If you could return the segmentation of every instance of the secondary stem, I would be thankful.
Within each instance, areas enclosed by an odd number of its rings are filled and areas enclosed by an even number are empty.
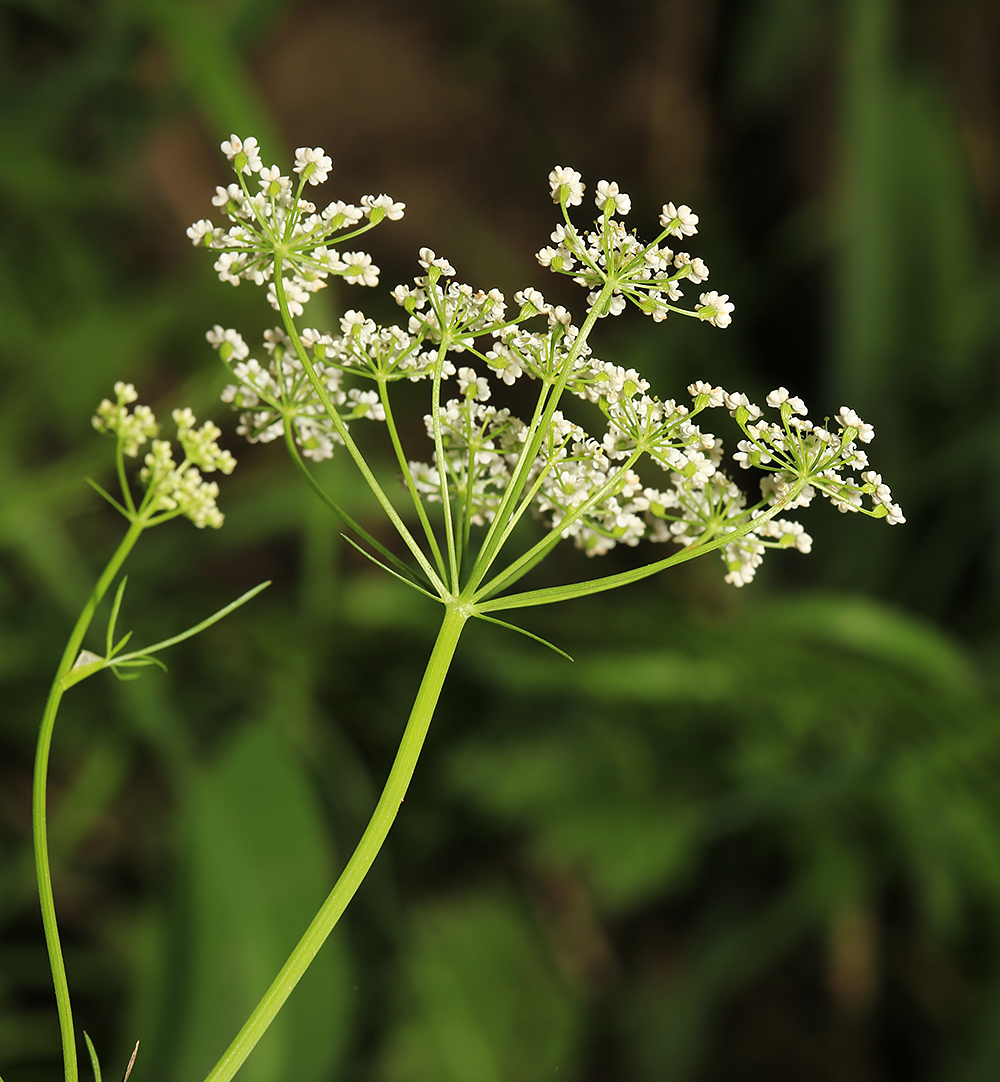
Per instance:
[[[333,889],[265,994],[229,1047],[206,1078],[204,1082],[229,1082],[254,1048],[316,955],[366,876],[383,844],[395,819],[411,779],[463,627],[470,613],[458,602],[448,605],[386,784],[366,830]]]
[[[123,540],[103,571],[71,633],[52,684],[41,723],[36,752],[33,786],[32,811],[34,854],[42,920],[57,1006],[63,1053],[65,1082],[78,1082],[77,1054],[70,999],[55,910],[48,851],[46,802],[48,760],[57,712],[64,690],[64,677],[72,668],[97,607],[147,523],[141,518],[132,522]]]

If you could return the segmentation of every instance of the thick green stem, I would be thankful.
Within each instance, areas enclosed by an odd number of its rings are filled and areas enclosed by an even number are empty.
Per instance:
[[[418,691],[396,756],[381,796],[363,835],[336,884],[271,985],[232,1043],[206,1078],[204,1082],[229,1082],[267,1029],[327,938],[364,879],[382,846],[395,819],[411,779],[463,627],[472,612],[459,601],[449,605]]]
[[[147,523],[143,518],[132,521],[128,531],[98,580],[71,633],[52,684],[40,727],[35,760],[32,807],[34,853],[41,914],[57,1005],[63,1053],[65,1082],[78,1082],[77,1053],[69,991],[56,918],[48,851],[46,804],[48,762],[57,711],[65,689],[64,678],[71,671],[97,607]]]

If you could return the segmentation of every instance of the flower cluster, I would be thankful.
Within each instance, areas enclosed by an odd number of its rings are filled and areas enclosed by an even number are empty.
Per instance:
[[[631,198],[620,190],[617,182],[599,181],[595,201],[601,215],[592,230],[578,233],[570,220],[567,208],[581,204],[585,187],[577,171],[557,165],[549,175],[552,199],[563,208],[564,222],[557,224],[550,238],[553,243],[537,252],[538,263],[556,272],[572,276],[577,283],[589,289],[588,304],[596,305],[606,286],[609,291],[604,297],[598,315],[619,315],[630,301],[656,321],[662,321],[671,310],[696,316],[719,327],[729,326],[734,308],[727,295],[709,291],[700,294],[699,304],[693,312],[673,306],[683,295],[679,284],[686,279],[695,285],[706,281],[710,272],[702,260],[685,252],[676,252],[661,243],[669,236],[680,238],[696,234],[699,218],[685,205],[664,204],[660,217],[661,232],[652,243],[644,244],[616,218],[626,216],[631,208]]]
[[[414,289],[400,284],[392,292],[393,298],[409,313],[409,333],[420,335],[435,343],[443,343],[458,352],[470,345],[475,337],[492,332],[503,326],[506,307],[504,295],[498,290],[478,291],[466,284],[456,283],[441,284],[440,279],[454,276],[455,270],[447,260],[427,247],[419,250],[419,263],[427,272],[414,278]]]
[[[335,336],[293,325],[308,295],[330,272],[372,285],[378,272],[364,253],[335,254],[325,243],[337,229],[363,231],[382,217],[399,217],[403,208],[386,197],[364,198],[360,208],[336,202],[320,213],[300,198],[304,185],[323,181],[332,165],[321,149],[296,152],[297,189],[275,169],[262,169],[255,142],[233,139],[223,146],[240,180],[216,197],[235,223],[226,235],[199,222],[191,231],[194,242],[222,250],[220,276],[270,282],[272,303],[279,299],[275,275],[285,275],[283,325],[265,334],[266,364],[254,360],[238,331],[216,327],[207,335],[236,380],[222,396],[241,412],[239,432],[252,441],[271,441],[289,429],[306,456],[316,461],[330,457],[354,418],[388,421],[400,469],[413,498],[447,504],[465,542],[470,528],[531,509],[554,537],[570,538],[590,556],[645,539],[720,550],[729,583],[739,587],[751,581],[768,548],[810,552],[812,540],[799,523],[778,516],[823,495],[842,511],[859,511],[894,524],[905,520],[882,477],[870,468],[865,449],[874,431],[847,407],[821,426],[808,420],[804,403],[779,387],[766,400],[778,419],[770,420],[744,395],[700,382],[691,385],[692,406],[655,397],[639,372],[596,358],[587,340],[597,318],[620,313],[630,301],[658,321],[674,310],[726,328],[734,307],[725,293],[703,292],[693,310],[676,307],[684,281],[700,286],[710,274],[702,259],[666,245],[696,235],[699,218],[687,205],[663,204],[659,235],[647,245],[621,224],[632,202],[614,181],[599,181],[594,196],[599,215],[590,231],[577,232],[567,211],[582,204],[586,189],[577,171],[557,165],[549,176],[550,190],[564,217],[537,258],[545,268],[571,277],[588,290],[588,316],[582,327],[534,288],[518,290],[512,314],[502,293],[455,282],[452,263],[429,248],[419,250],[420,275],[391,292],[408,317],[407,327],[379,325],[359,310],[346,311]],[[387,400],[391,382],[427,380],[455,379],[459,393],[425,416],[426,432],[436,445],[431,462],[405,458]],[[722,442],[695,422],[699,413],[727,409],[743,433],[733,460],[740,467],[765,471],[756,500],[725,473]],[[494,402],[495,395],[523,378],[540,384],[538,404],[530,424]],[[564,391],[599,409],[605,427],[595,436],[565,414]],[[662,479],[649,486],[639,475],[645,458],[656,465]],[[251,197],[244,178],[257,174],[261,190]],[[356,377],[377,385],[377,391],[347,386]],[[505,498],[513,484],[517,507]]]
[[[216,504],[218,484],[203,480],[202,472],[231,473],[236,464],[235,457],[216,443],[222,431],[210,420],[198,428],[191,409],[175,409],[172,415],[183,452],[182,462],[177,464],[169,441],[158,439],[159,427],[149,406],[137,405],[130,413],[128,406],[138,400],[134,385],[117,382],[115,386],[116,401],[102,400],[92,421],[98,431],[115,436],[124,455],[136,458],[142,445],[152,439],[150,450],[145,456],[139,479],[147,492],[137,513],[151,525],[182,514],[199,527],[220,527],[224,519]],[[126,503],[133,508],[130,495],[125,495]]]
[[[137,400],[137,393],[133,385],[119,381],[114,384],[116,399],[114,403],[107,399],[102,400],[92,420],[94,428],[99,432],[116,436],[124,454],[130,457],[136,457],[141,446],[159,433],[159,426],[149,406],[138,405],[130,412],[128,407]]]
[[[834,419],[836,430],[831,432],[830,422],[818,426],[808,419],[805,405],[800,398],[790,396],[787,388],[781,387],[768,394],[767,404],[780,411],[780,423],[765,421],[760,410],[741,397],[723,393],[723,400],[747,437],[741,441],[735,459],[743,468],[757,467],[772,474],[762,482],[762,489],[771,504],[782,500],[804,478],[805,482],[787,507],[807,507],[818,491],[842,512],[859,511],[875,518],[885,518],[890,525],[906,521],[899,506],[893,502],[890,488],[882,480],[881,475],[870,469],[867,453],[857,444],[869,444],[874,437],[874,428],[862,420],[853,409],[843,405]],[[862,470],[860,482],[847,471]],[[872,506],[864,506],[865,496]]]
[[[489,396],[489,389],[482,377],[477,378],[471,368],[462,368],[459,373],[460,387],[464,382],[465,398],[448,400],[439,413],[445,469],[451,498],[467,509],[467,520],[470,525],[480,526],[491,522],[510,479],[510,467],[516,460],[516,453],[512,453],[525,429],[524,424],[507,409],[498,409],[479,400]],[[424,462],[410,462],[409,466],[418,492],[430,502],[441,502],[441,476],[438,467]],[[434,439],[434,420],[432,414],[424,417],[428,437]]]
[[[217,190],[212,204],[223,210],[231,224],[227,230],[216,226],[208,219],[198,220],[186,231],[193,244],[219,252],[214,268],[222,281],[237,285],[244,279],[268,286],[268,302],[280,312],[283,299],[292,315],[302,315],[309,297],[324,286],[329,275],[343,277],[347,282],[368,286],[377,286],[379,271],[367,253],[335,250],[328,245],[353,239],[385,218],[396,221],[403,216],[404,205],[385,195],[361,197],[360,206],[334,201],[321,210],[302,196],[304,186],[321,184],[328,176],[333,164],[322,148],[299,148],[296,152],[297,185],[276,166],[264,168],[256,139],[241,140],[234,134],[221,148],[235,169],[237,181]],[[251,192],[247,182],[255,176],[259,190]],[[282,252],[281,260],[275,260],[275,251]]]
[[[346,426],[352,420],[362,418],[383,421],[385,417],[377,392],[342,388],[342,367],[325,359],[330,355],[336,358],[343,341],[310,329],[300,333],[303,347],[311,351],[313,370],[325,393],[321,398],[285,330],[277,327],[264,333],[264,348],[270,358],[265,366],[249,355],[249,349],[238,332],[217,325],[205,336],[229,364],[232,373],[239,382],[223,389],[222,399],[241,412],[237,432],[252,442],[269,442],[282,436],[287,422],[304,455],[316,462],[332,457],[335,445],[343,442],[328,411],[332,406]]]

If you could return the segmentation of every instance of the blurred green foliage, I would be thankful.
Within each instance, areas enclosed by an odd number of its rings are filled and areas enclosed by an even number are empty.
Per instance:
[[[0,664],[6,701],[0,743],[0,1070],[8,1082],[55,1077],[59,1042],[33,883],[29,830],[31,753],[45,689],[70,624],[121,528],[82,481],[110,474],[110,449],[90,431],[92,407],[122,377],[163,415],[177,403],[212,412],[222,379],[201,336],[216,321],[256,333],[266,319],[259,294],[223,289],[182,237],[224,177],[213,147],[231,131],[257,134],[276,159],[300,143],[326,145],[337,161],[337,195],[386,190],[408,202],[407,219],[372,242],[386,285],[408,277],[417,244],[436,246],[479,286],[544,285],[530,259],[551,226],[543,175],[555,160],[620,180],[647,216],[668,197],[696,206],[715,283],[738,301],[731,331],[622,321],[607,328],[603,355],[641,367],[666,394],[699,377],[758,393],[782,382],[830,411],[847,401],[878,427],[878,460],[911,520],[899,530],[815,512],[816,555],[769,568],[743,593],[728,593],[712,560],[638,590],[529,614],[532,628],[575,654],[575,665],[482,626],[469,631],[395,834],[347,917],[239,1077],[444,1082],[876,1078],[968,1082],[995,1078],[1000,1053],[1000,689],[997,685],[998,231],[997,12],[990,0],[963,0],[947,19],[928,0],[666,1],[625,7],[545,2],[309,4],[275,0],[8,0],[0,9],[0,364]],[[93,681],[68,696],[56,733],[50,801],[55,887],[77,1015],[113,1075],[140,1037],[139,1072],[152,1082],[197,1078],[210,1067],[299,935],[362,829],[389,764],[434,631],[435,611],[360,562],[274,449],[231,445],[242,463],[221,493],[227,526],[211,537],[177,522],[145,538],[132,560],[122,623],[151,642],[195,621],[265,577],[276,586],[134,684]],[[324,470],[343,505],[368,522],[366,496],[339,459]],[[329,297],[327,318],[355,299]],[[569,553],[555,574],[580,574]]]

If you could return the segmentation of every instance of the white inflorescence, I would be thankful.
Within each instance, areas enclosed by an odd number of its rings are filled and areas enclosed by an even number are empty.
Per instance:
[[[345,424],[356,419],[385,420],[383,396],[392,381],[455,378],[458,393],[425,418],[427,434],[439,442],[441,460],[407,463],[414,489],[427,501],[441,501],[444,490],[472,526],[492,522],[531,432],[526,423],[492,401],[495,393],[523,378],[563,389],[601,411],[605,427],[596,438],[558,409],[543,434],[534,462],[520,466],[538,518],[592,556],[645,539],[688,546],[732,536],[720,549],[729,584],[750,583],[768,548],[810,552],[812,540],[799,523],[777,516],[775,511],[807,506],[818,493],[840,508],[899,523],[905,520],[882,476],[870,469],[865,450],[875,431],[847,406],[822,426],[808,420],[804,402],[780,387],[766,397],[773,420],[743,394],[698,381],[689,387],[693,405],[658,399],[638,372],[595,358],[567,309],[549,303],[535,287],[516,291],[511,312],[503,294],[455,282],[452,263],[429,248],[421,248],[413,285],[396,285],[391,296],[408,316],[407,327],[380,326],[358,309],[344,312],[337,335],[300,329],[298,345],[281,327],[265,334],[266,361],[258,362],[237,331],[216,326],[207,336],[236,379],[222,396],[241,412],[239,432],[252,441],[274,440],[288,429],[306,456],[320,462],[342,441],[327,410],[334,409]],[[192,241],[220,252],[216,268],[225,281],[267,284],[272,305],[280,307],[274,274],[278,249],[287,311],[294,318],[331,273],[361,285],[375,285],[379,271],[365,252],[333,252],[327,244],[335,232],[351,237],[384,219],[399,219],[404,207],[387,196],[364,196],[357,206],[337,201],[318,213],[301,195],[304,183],[319,184],[333,166],[321,148],[296,151],[297,186],[276,168],[262,169],[256,141],[234,138],[223,145],[240,182],[219,190],[214,203],[225,208],[232,224],[226,233],[202,219],[188,230]],[[668,248],[666,239],[695,236],[699,219],[689,206],[665,203],[659,216],[660,234],[648,244],[619,221],[631,210],[631,198],[613,181],[599,181],[593,198],[600,213],[591,230],[576,231],[567,210],[582,205],[585,187],[577,170],[556,165],[549,176],[550,193],[564,214],[537,262],[585,287],[592,316],[617,315],[630,302],[657,321],[676,311],[723,328],[731,323],[734,306],[726,293],[702,291],[693,309],[678,308],[684,282],[700,286],[710,275],[702,258]],[[726,474],[721,441],[694,422],[699,413],[726,409],[743,432],[733,459],[738,466],[765,471],[756,502]],[[654,463],[662,475],[656,487],[645,484],[637,471],[643,458]],[[244,178],[256,173],[261,191],[250,195]],[[302,352],[323,389],[322,396],[308,375]],[[368,390],[346,384],[368,380]]]
[[[268,300],[277,311],[281,306],[275,281],[275,250],[282,250],[281,281],[291,315],[301,315],[310,296],[325,285],[329,275],[339,276],[352,283],[367,286],[378,285],[379,269],[364,252],[338,252],[329,246],[331,242],[344,243],[385,218],[396,220],[403,216],[404,205],[383,194],[363,196],[360,206],[334,201],[321,210],[302,197],[303,186],[324,183],[333,167],[323,148],[298,148],[294,170],[299,178],[296,184],[276,166],[264,168],[255,138],[243,140],[234,135],[221,146],[237,173],[237,182],[217,188],[212,203],[224,211],[230,222],[228,229],[217,227],[207,218],[197,221],[186,231],[193,244],[219,252],[214,268],[222,281],[235,285],[246,279],[268,287]],[[252,192],[248,181],[256,175],[258,190]]]

